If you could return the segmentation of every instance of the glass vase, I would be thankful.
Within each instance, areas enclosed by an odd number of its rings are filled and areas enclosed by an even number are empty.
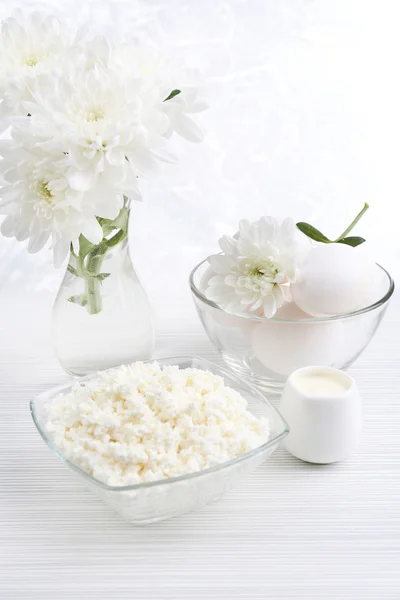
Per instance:
[[[76,376],[81,376],[95,371],[150,358],[154,349],[154,330],[152,310],[144,290],[135,272],[129,255],[128,236],[129,206],[125,205],[116,220],[98,219],[103,229],[103,238],[99,245],[94,245],[81,235],[78,248],[71,248],[68,266],[53,307],[52,322],[53,343],[59,362],[66,371]]]

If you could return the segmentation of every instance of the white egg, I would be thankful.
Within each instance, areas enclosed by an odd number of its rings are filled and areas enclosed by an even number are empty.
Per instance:
[[[278,309],[274,317],[274,318],[278,319],[305,319],[310,317],[310,315],[301,310],[298,305],[293,302],[285,302],[282,307]]]
[[[384,297],[389,290],[389,280],[388,276],[384,270],[375,263],[374,263],[371,269],[371,274],[367,288],[365,299],[363,303],[361,308],[369,306],[376,303]]]
[[[311,250],[300,269],[300,273],[296,282],[290,286],[294,302],[305,312],[314,316],[328,316],[350,312],[358,309],[366,303],[369,289],[374,276],[375,263],[356,249],[344,244],[321,244]]]
[[[343,330],[342,323],[338,321],[326,322],[309,322],[302,320],[296,322],[271,320],[254,326],[251,336],[251,340],[254,356],[267,368],[275,373],[287,376],[293,371],[299,368],[312,365],[323,366],[333,366],[339,361],[343,348]],[[306,319],[301,315],[299,319]],[[292,305],[291,310],[295,313]]]

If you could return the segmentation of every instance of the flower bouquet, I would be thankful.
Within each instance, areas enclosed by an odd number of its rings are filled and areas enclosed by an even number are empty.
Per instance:
[[[55,266],[61,266],[69,254],[68,267],[53,311],[53,330],[55,346],[60,362],[68,371],[78,374],[140,358],[150,358],[153,349],[154,337],[150,307],[132,266],[128,251],[128,226],[131,202],[140,199],[139,184],[141,178],[154,176],[159,162],[170,162],[175,159],[168,150],[168,141],[173,132],[195,143],[203,138],[202,132],[191,116],[207,107],[199,98],[192,72],[169,60],[157,50],[136,40],[123,40],[115,44],[103,36],[92,37],[72,30],[71,25],[53,16],[36,13],[26,15],[20,12],[2,23],[0,43],[0,119],[2,131],[9,131],[9,137],[0,141],[2,187],[0,191],[0,214],[6,215],[0,229],[3,235],[27,242],[28,252],[38,252],[50,242]]]

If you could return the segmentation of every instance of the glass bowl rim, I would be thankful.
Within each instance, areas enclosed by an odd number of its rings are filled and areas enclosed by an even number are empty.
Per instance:
[[[110,486],[98,480],[69,460],[46,433],[43,429],[37,416],[35,402],[43,396],[52,392],[57,394],[77,383],[87,381],[96,376],[96,372],[87,375],[53,387],[35,396],[30,402],[30,413],[37,430],[48,447],[70,468],[85,479],[106,491],[115,492],[135,491],[141,489],[170,485],[174,483],[194,479],[220,471],[226,468],[240,463],[266,450],[270,447],[280,442],[289,432],[289,425],[275,406],[254,386],[246,380],[241,379],[228,370],[209,360],[196,355],[181,355],[156,358],[142,361],[146,363],[168,361],[180,362],[197,360],[205,364],[206,369],[208,365],[218,370],[218,375],[225,376],[245,387],[258,401],[268,405],[277,416],[282,426],[281,432],[260,446],[242,455],[209,468],[167,479],[161,479],[154,481],[141,483],[125,486]]]
[[[224,314],[257,322],[275,322],[298,323],[313,323],[320,322],[338,321],[367,313],[376,309],[388,302],[393,294],[395,287],[394,281],[387,270],[378,263],[374,263],[387,275],[389,285],[387,291],[383,297],[374,303],[365,307],[350,312],[324,317],[294,318],[279,318],[275,317],[269,318],[262,316],[240,313],[228,312],[221,306],[206,297],[198,288],[194,282],[194,278],[198,270],[208,261],[208,256],[195,266],[190,273],[189,278],[189,283],[192,293],[202,302],[215,309],[220,311]]]

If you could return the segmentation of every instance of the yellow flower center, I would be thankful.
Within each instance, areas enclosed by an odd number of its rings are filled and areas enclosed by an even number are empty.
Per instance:
[[[25,58],[25,65],[29,67],[33,67],[37,65],[40,60],[37,56],[32,55]]]
[[[89,122],[95,122],[101,120],[105,118],[105,114],[101,108],[95,108],[93,109],[88,111],[85,116],[85,120]]]
[[[49,182],[45,180],[39,180],[35,181],[32,187],[35,192],[40,198],[41,199],[48,204],[52,204],[53,200],[53,196],[51,191],[48,186]]]
[[[259,267],[254,267],[250,269],[249,270],[247,274],[248,276],[253,277],[262,276],[263,274]]]

